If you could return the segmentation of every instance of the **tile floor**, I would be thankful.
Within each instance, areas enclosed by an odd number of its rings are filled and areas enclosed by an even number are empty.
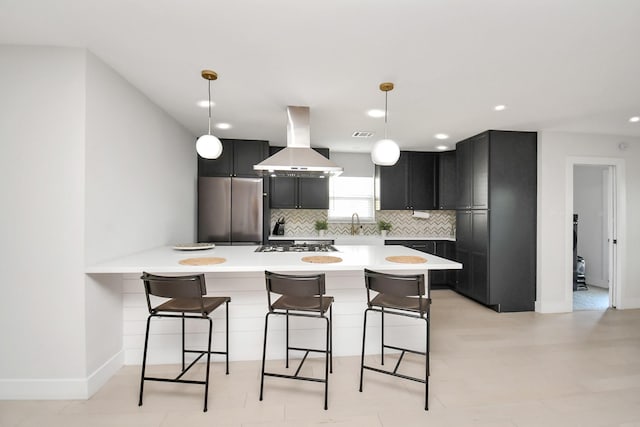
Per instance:
[[[606,310],[609,306],[609,289],[598,287],[594,285],[588,285],[587,290],[578,290],[573,292],[573,311],[582,310]]]
[[[225,377],[223,364],[217,362],[212,368],[209,412],[202,413],[202,387],[193,385],[146,383],[144,406],[137,407],[139,366],[126,366],[88,401],[0,401],[0,426],[184,426],[193,425],[250,427],[335,425],[340,426],[507,426],[511,427],[558,426],[640,426],[640,310],[581,311],[568,314],[496,313],[447,290],[433,291],[430,411],[423,411],[423,385],[366,371],[364,393],[358,393],[358,357],[334,358],[334,373],[330,376],[329,411],[322,410],[322,384],[266,378],[264,402],[258,402],[260,362],[236,362],[231,364],[231,374]],[[411,355],[401,369],[404,373],[421,372],[422,366],[418,358]],[[305,363],[306,374],[320,374],[323,366],[319,358]],[[175,366],[153,366],[152,370],[159,374],[172,371]],[[269,367],[275,370],[281,363],[274,360]]]

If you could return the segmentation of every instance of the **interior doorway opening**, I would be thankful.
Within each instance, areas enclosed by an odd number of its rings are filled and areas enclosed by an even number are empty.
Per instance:
[[[618,269],[617,246],[617,182],[618,172],[616,165],[604,160],[590,159],[586,161],[575,161],[572,166],[572,194],[573,222],[572,227],[573,241],[570,267],[572,271],[570,284],[572,299],[572,310],[604,310],[617,307],[617,273]]]

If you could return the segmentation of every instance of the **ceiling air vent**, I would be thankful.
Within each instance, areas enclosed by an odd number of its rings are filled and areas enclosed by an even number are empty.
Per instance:
[[[355,131],[352,135],[352,137],[357,138],[369,138],[373,136],[374,136],[374,132],[364,131]]]

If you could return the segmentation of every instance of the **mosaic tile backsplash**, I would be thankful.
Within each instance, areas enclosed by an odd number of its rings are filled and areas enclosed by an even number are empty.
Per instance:
[[[404,236],[447,237],[455,236],[455,211],[441,210],[427,211],[431,216],[426,219],[413,217],[413,211],[407,210],[385,210],[376,212],[376,221],[383,220],[392,223],[392,228],[388,235]],[[316,220],[327,220],[327,210],[291,209],[271,209],[271,230],[279,217],[285,217],[285,236],[308,236],[317,234],[314,225]],[[327,235],[349,235],[351,231],[351,223],[328,223]],[[362,227],[362,235],[375,235],[379,234],[376,224],[364,223]]]

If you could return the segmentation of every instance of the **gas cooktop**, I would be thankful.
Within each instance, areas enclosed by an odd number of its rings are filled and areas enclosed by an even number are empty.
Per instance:
[[[264,245],[257,248],[255,252],[334,252],[338,250],[335,247],[327,243],[306,243],[302,244],[293,244],[271,245]]]

